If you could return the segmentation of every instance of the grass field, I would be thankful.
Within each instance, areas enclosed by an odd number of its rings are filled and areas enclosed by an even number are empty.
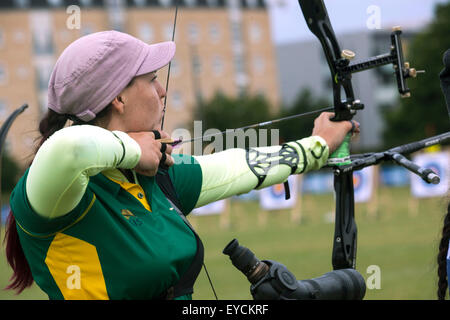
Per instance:
[[[302,198],[301,207],[302,218],[299,224],[291,222],[289,210],[266,213],[266,221],[260,219],[259,206],[253,202],[232,202],[229,228],[221,228],[219,222],[220,216],[194,216],[190,218],[203,241],[205,248],[205,262],[219,299],[251,299],[248,280],[231,263],[228,257],[222,254],[222,250],[233,238],[237,238],[241,244],[252,250],[259,259],[275,260],[285,265],[299,280],[317,277],[331,270],[331,254],[334,223],[326,222],[326,218],[334,211],[333,195],[306,195]],[[368,290],[364,299],[436,299],[436,257],[443,217],[447,207],[448,198],[434,198],[417,201],[411,200],[408,188],[380,188],[379,193],[378,211],[376,215],[368,215],[367,204],[357,204],[356,215],[358,230],[357,270],[367,279],[370,275],[367,271],[368,266],[377,265],[381,271],[381,288]],[[194,299],[215,299],[204,270],[202,270],[195,287]],[[10,292],[0,291],[0,299],[47,299],[46,295],[35,285],[18,296]],[[3,249],[0,258],[0,287],[4,288],[12,271],[6,265]]]

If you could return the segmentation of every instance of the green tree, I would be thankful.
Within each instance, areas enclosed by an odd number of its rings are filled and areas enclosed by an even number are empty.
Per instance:
[[[423,69],[427,72],[414,79],[408,80],[408,84],[411,90],[411,99],[401,99],[395,107],[384,108],[385,120],[385,129],[382,137],[387,147],[418,140],[448,131],[449,123],[444,97],[440,85],[439,74],[443,68],[442,56],[445,51],[450,48],[450,3],[438,4],[435,8],[434,19],[424,30],[416,35],[412,40],[406,54],[412,66],[418,69]]]
[[[244,95],[237,97],[229,97],[219,92],[214,95],[212,99],[203,103],[198,105],[195,109],[195,120],[202,120],[202,125],[203,131],[213,128],[222,131],[245,126],[265,121],[272,119],[273,115],[270,104],[268,102],[263,96],[259,95],[252,96],[250,95]]]
[[[1,190],[3,194],[7,194],[11,193],[14,187],[18,181],[18,177],[21,169],[11,156],[7,152],[3,152],[1,162]]]
[[[283,107],[280,111],[279,117],[285,117],[302,113],[313,111],[330,105],[330,102],[326,98],[320,97],[314,97],[308,89],[304,89],[299,94],[293,103],[289,106]],[[280,138],[284,141],[291,141],[310,136],[314,125],[314,120],[319,114],[311,115],[294,119],[277,124],[280,130]]]

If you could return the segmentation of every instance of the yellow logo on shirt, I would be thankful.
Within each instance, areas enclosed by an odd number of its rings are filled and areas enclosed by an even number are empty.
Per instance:
[[[127,209],[122,209],[121,212],[124,217],[133,225],[137,226],[141,226],[143,224],[142,220],[138,217],[135,216],[132,212]]]
[[[126,209],[122,209],[121,212],[124,217],[128,220],[131,218],[129,217],[135,217],[135,215],[130,211]]]

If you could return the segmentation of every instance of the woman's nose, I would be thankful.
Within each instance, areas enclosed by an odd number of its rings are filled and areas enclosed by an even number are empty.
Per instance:
[[[165,98],[166,94],[167,93],[165,88],[163,87],[159,81],[157,81],[157,90],[158,94],[161,99],[164,98]]]

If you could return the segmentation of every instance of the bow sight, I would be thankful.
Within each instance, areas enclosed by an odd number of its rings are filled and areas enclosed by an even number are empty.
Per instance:
[[[391,49],[389,53],[376,56],[354,64],[350,65],[350,61],[355,57],[355,53],[349,50],[341,50],[332,26],[325,6],[322,0],[298,0],[308,26],[311,31],[319,40],[323,48],[331,73],[333,84],[333,89],[335,112],[335,121],[350,120],[356,114],[356,110],[363,109],[364,105],[360,101],[355,99],[351,81],[351,74],[383,66],[389,64],[393,65],[397,81],[398,90],[402,97],[410,97],[410,90],[406,83],[406,79],[410,77],[416,77],[417,73],[423,72],[410,67],[409,63],[404,61],[401,38],[402,30],[396,26],[391,34]],[[343,88],[346,96],[345,100],[341,100],[341,88]]]

